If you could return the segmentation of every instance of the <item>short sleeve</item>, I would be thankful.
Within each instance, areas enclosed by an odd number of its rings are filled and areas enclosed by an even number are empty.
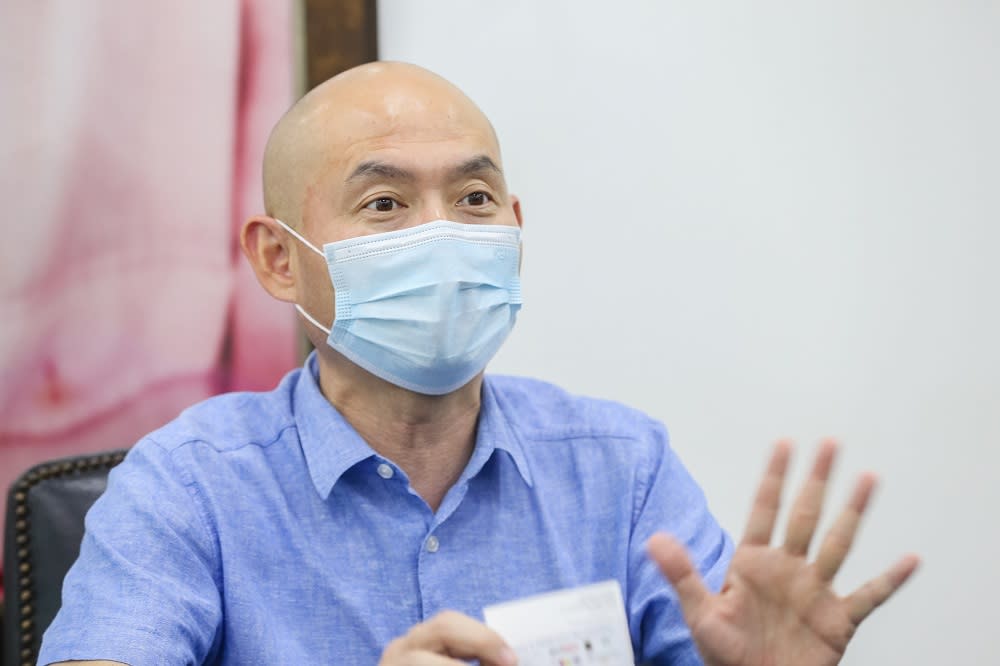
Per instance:
[[[694,563],[710,589],[717,591],[723,583],[733,551],[732,541],[710,513],[703,493],[670,447],[666,430],[660,423],[654,423],[652,427],[653,441],[646,470],[639,470],[646,478],[638,484],[629,556],[629,581],[627,599],[631,632],[640,649],[639,660],[660,666],[681,666],[698,665],[702,662],[685,623],[675,592],[646,552],[646,543],[654,533],[662,531],[670,534],[686,547]]]
[[[170,453],[148,438],[135,446],[123,462],[110,473],[107,489],[87,514],[80,556],[64,580],[61,609],[45,634],[38,664],[72,660],[113,660],[136,666],[171,664],[201,664],[210,657],[218,643],[222,617],[216,539],[202,510],[196,484],[185,481],[173,466]]]

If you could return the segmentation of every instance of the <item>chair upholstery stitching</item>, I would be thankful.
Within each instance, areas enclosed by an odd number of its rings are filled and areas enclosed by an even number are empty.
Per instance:
[[[12,604],[17,604],[17,617],[16,624],[21,645],[19,654],[21,666],[34,666],[36,658],[32,632],[35,626],[35,620],[32,589],[33,585],[33,575],[30,558],[30,513],[28,509],[28,499],[31,488],[43,482],[54,479],[61,479],[88,471],[114,468],[125,458],[126,450],[119,450],[46,462],[29,469],[13,484],[15,557],[14,573],[18,578],[18,598],[7,600]]]

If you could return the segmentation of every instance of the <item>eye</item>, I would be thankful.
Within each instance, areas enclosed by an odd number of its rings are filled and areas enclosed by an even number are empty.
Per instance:
[[[481,207],[493,201],[493,198],[487,193],[483,191],[477,191],[467,195],[460,201],[460,205],[466,205],[474,207]]]
[[[390,212],[400,207],[401,206],[398,201],[390,197],[379,197],[366,205],[365,208],[371,210],[379,212]]]

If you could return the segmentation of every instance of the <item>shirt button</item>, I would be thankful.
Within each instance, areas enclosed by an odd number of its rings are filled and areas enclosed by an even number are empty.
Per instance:
[[[439,548],[439,541],[437,537],[432,535],[427,539],[426,544],[426,548],[428,552],[432,553],[436,553]]]
[[[393,468],[389,465],[385,463],[378,464],[377,471],[378,475],[384,479],[388,480],[394,476],[394,472]]]

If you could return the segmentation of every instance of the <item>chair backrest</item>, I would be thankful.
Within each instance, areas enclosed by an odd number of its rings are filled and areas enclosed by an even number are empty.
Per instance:
[[[4,562],[5,600],[3,638],[5,666],[35,665],[42,636],[60,608],[63,578],[78,556],[84,530],[84,517],[91,506],[104,491],[109,471],[125,457],[125,449],[111,452],[60,459],[37,465],[26,472],[13,483],[8,496],[7,517],[4,532]]]

